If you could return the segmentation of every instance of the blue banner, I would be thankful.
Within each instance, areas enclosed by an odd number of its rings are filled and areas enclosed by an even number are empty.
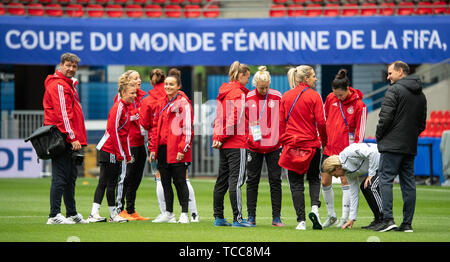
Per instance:
[[[0,16],[0,64],[58,64],[61,53],[72,52],[80,56],[82,65],[164,65],[175,66],[192,65],[227,66],[236,60],[249,64],[259,65],[312,64],[370,64],[389,63],[396,60],[402,60],[410,64],[433,63],[440,62],[450,57],[448,47],[450,40],[450,16],[373,17],[355,18],[342,17],[332,18],[281,18],[259,19],[102,19],[80,18],[49,18]]]

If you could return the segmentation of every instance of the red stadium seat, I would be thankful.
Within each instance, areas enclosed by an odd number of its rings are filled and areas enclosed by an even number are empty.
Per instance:
[[[90,4],[86,6],[87,13],[89,17],[103,17],[104,15],[104,13],[103,6],[99,4]]]
[[[91,1],[89,0],[76,0],[76,3],[81,4],[87,4]]]
[[[27,14],[31,16],[44,16],[45,14],[44,10],[44,6],[40,3],[31,3],[27,5]]]
[[[146,4],[147,2],[147,0],[133,0],[133,3],[136,4]],[[127,2],[126,0],[125,2]]]
[[[333,17],[335,17],[339,15],[340,11],[340,5],[338,4],[326,4],[324,8],[324,16]]]
[[[212,18],[217,18],[220,14],[220,10],[218,5],[214,5],[212,4],[208,6],[207,5],[206,10],[203,11],[203,17]]]
[[[342,16],[357,16],[359,13],[359,9],[357,4],[354,4],[348,3],[343,5],[343,9]]]
[[[305,15],[309,17],[316,17],[322,15],[322,6],[319,4],[309,4],[306,6],[306,10]]]
[[[83,6],[80,4],[68,4],[66,7],[66,14],[71,17],[82,17],[84,14]]]
[[[4,15],[5,13],[5,8],[3,3],[0,3],[0,15]]]
[[[380,15],[389,16],[394,14],[395,8],[395,4],[393,3],[383,3],[379,5],[380,9]]]
[[[152,0],[153,3],[162,4],[163,4],[167,1],[165,0]]]
[[[98,4],[108,4],[110,0],[96,0],[94,1]]]
[[[447,3],[444,1],[438,1],[433,3],[434,13],[435,14],[444,14],[449,13],[450,7],[448,11],[447,8]]]
[[[45,7],[45,13],[49,16],[54,16],[56,17],[63,16],[63,10],[61,5],[59,4],[47,4]]]
[[[360,9],[361,11],[361,16],[374,16],[378,14],[378,10],[377,7],[375,3],[366,3],[362,4]]]
[[[109,4],[105,6],[105,11],[107,16],[110,17],[122,17],[124,13],[121,5],[111,4]]]
[[[7,10],[9,14],[14,15],[24,15],[25,13],[25,8],[23,4],[21,3],[9,3],[7,6]]]
[[[50,3],[54,2],[52,1],[54,0],[38,0],[37,2],[45,4]]]
[[[202,3],[203,0],[187,0],[190,2],[188,3],[194,4],[198,4]]]
[[[304,9],[303,5],[299,4],[291,4],[293,5],[288,5],[288,11],[287,9],[288,16],[292,17],[303,16],[304,14]]]
[[[273,0],[272,2],[275,4],[284,4],[288,2],[288,0]]]
[[[139,18],[143,16],[143,9],[141,5],[134,4],[130,4],[125,6],[125,11],[128,17]]]
[[[187,5],[183,8],[185,9],[184,14],[185,17],[188,18],[197,18],[201,16],[201,7],[198,5]]]
[[[444,116],[444,114],[442,110],[435,110],[430,113],[430,119],[432,123],[439,123],[443,120]]]
[[[113,3],[116,4],[125,4],[129,1],[127,0],[113,0]]]
[[[284,17],[286,12],[285,6],[281,4],[272,4],[269,13],[270,18],[271,17]]]
[[[63,4],[67,4],[72,1],[70,0],[57,0],[58,3]]]
[[[177,18],[181,17],[182,13],[181,10],[181,6],[179,5],[172,5],[168,4],[170,5],[165,5],[165,15],[170,18]]]
[[[402,2],[398,4],[397,16],[398,15],[410,15],[414,14],[415,10],[414,9],[414,3],[410,2]]]
[[[158,18],[162,16],[162,9],[160,5],[152,4],[145,6],[144,11],[147,16],[151,18]]]
[[[292,0],[292,2],[296,4],[300,4],[308,2],[308,0]]]
[[[185,1],[183,0],[169,0],[170,3],[177,4],[181,4]]]
[[[416,14],[419,15],[432,15],[433,13],[432,5],[431,2],[419,2],[417,6],[417,9]]]

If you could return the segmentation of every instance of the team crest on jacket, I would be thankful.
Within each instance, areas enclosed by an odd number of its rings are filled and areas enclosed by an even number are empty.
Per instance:
[[[272,100],[270,100],[268,104],[269,109],[270,108],[273,108],[275,104],[276,103]]]
[[[354,113],[354,109],[353,106],[350,106],[347,110],[347,111],[349,114],[353,114]]]

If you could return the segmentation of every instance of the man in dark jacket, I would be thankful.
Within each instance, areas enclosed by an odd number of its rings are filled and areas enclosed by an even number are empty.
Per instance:
[[[427,102],[422,90],[421,82],[418,76],[409,76],[409,66],[405,63],[401,61],[397,61],[388,66],[388,74],[387,78],[390,82],[392,86],[388,89],[383,100],[376,132],[376,137],[378,145],[378,149],[381,153],[380,162],[380,189],[383,202],[383,214],[384,220],[375,227],[375,231],[383,232],[395,229],[398,231],[412,232],[411,224],[415,208],[416,192],[414,173],[414,159],[417,152],[417,146],[419,134],[426,128]],[[394,222],[392,209],[393,205],[393,194],[392,190],[394,177],[399,174],[400,183],[404,205],[403,206],[403,222],[398,229]]]

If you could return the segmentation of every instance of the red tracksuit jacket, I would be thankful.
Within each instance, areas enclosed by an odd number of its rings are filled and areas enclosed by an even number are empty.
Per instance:
[[[56,125],[61,132],[66,135],[66,141],[70,143],[78,140],[82,146],[87,145],[86,131],[83,113],[76,87],[78,83],[75,78],[70,79],[66,77],[57,69],[54,74],[47,77],[45,81],[45,92],[43,100],[44,116],[44,125]]]
[[[219,89],[219,93],[217,100],[216,117],[214,121],[213,136],[213,140],[221,141],[222,145],[221,148],[246,148],[247,146],[246,142],[247,138],[247,126],[245,114],[245,99],[249,90],[237,81],[231,81],[228,83],[223,83]]]
[[[349,145],[349,133],[354,134],[354,143],[359,143],[364,141],[365,126],[367,117],[367,107],[362,101],[363,95],[360,90],[349,87],[351,93],[350,93],[342,103],[332,92],[327,97],[324,107],[326,119],[326,123],[328,142],[324,152],[325,155],[337,155]],[[345,122],[342,114],[344,114],[348,127]],[[340,107],[342,107],[342,113],[340,108]]]
[[[249,128],[247,141],[247,145],[250,150],[263,154],[272,152],[280,148],[279,137],[279,108],[282,95],[279,91],[269,88],[266,95],[262,95],[255,89],[248,93],[246,99],[246,117],[249,124]],[[259,141],[254,141],[250,127],[255,125],[259,125],[261,131],[262,137]]]
[[[166,140],[167,150],[167,163],[192,162],[191,150],[192,140],[194,136],[193,129],[193,112],[191,102],[184,92],[179,91],[175,99],[170,104],[167,95],[158,101],[151,131],[151,137],[149,145],[149,151],[156,153],[155,157],[157,157],[161,136],[166,131],[167,136]],[[177,161],[176,159],[178,152],[183,153],[184,157],[181,161]],[[162,126],[167,126],[169,130],[162,130]]]
[[[164,88],[164,82],[162,83],[156,84],[153,89],[148,92],[149,95],[142,100],[140,111],[140,118],[139,120],[141,125],[145,130],[150,131],[153,123],[153,120],[158,100],[166,96],[166,94]],[[151,135],[150,133],[149,136]]]
[[[314,90],[301,82],[297,87],[286,92],[281,99],[280,112],[280,142],[283,147],[279,162],[280,166],[300,174],[304,174],[308,169],[316,148],[320,148],[322,146],[326,146],[327,142],[326,126],[322,100],[319,94]],[[301,95],[292,109],[289,119],[288,116],[291,108],[296,98],[304,90],[305,90]]]
[[[102,150],[109,153],[114,154],[117,161],[122,161],[125,159],[130,162],[131,158],[130,147],[128,133],[129,135],[130,123],[130,118],[128,110],[129,104],[125,103],[120,97],[113,105],[109,112],[106,131],[103,137],[98,144],[97,147],[98,150]]]

